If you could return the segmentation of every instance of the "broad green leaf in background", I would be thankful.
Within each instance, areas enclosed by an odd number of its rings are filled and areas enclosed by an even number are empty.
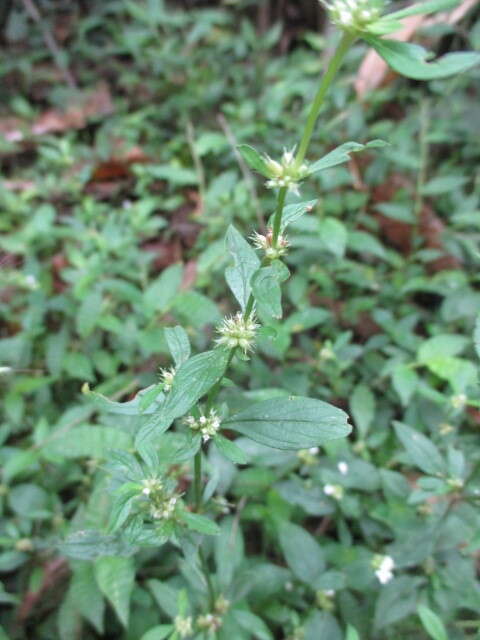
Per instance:
[[[325,561],[323,552],[318,543],[308,531],[298,525],[288,522],[282,522],[278,529],[280,545],[288,565],[296,577],[301,581],[307,584],[312,585],[325,569]]]
[[[419,80],[428,80],[442,78],[469,70],[480,63],[480,54],[471,52],[461,52],[448,54],[431,62],[427,62],[428,52],[422,47],[415,44],[386,39],[382,39],[366,34],[365,39],[387,63],[390,67],[402,75]]]
[[[227,282],[234,295],[241,307],[242,311],[245,311],[251,291],[250,281],[253,275],[260,267],[260,261],[253,249],[238,231],[231,224],[226,235],[226,242],[228,249],[234,260],[234,265],[226,269],[225,274]]]
[[[130,611],[130,600],[135,578],[135,570],[132,558],[107,556],[96,559],[94,568],[96,580],[100,590],[110,603],[124,627],[128,628],[129,615]]]
[[[179,514],[180,519],[187,525],[187,527],[205,535],[218,535],[220,531],[218,525],[209,518],[205,516],[187,511],[181,511]]]
[[[323,244],[327,250],[337,257],[340,258],[344,256],[346,248],[348,234],[344,224],[335,218],[327,217],[321,220],[319,224],[319,233]]]
[[[243,450],[230,440],[219,434],[214,437],[214,442],[217,447],[222,454],[227,458],[236,464],[246,464],[250,461],[248,457]]]
[[[386,585],[382,586],[376,603],[374,623],[376,629],[383,629],[389,625],[402,619],[414,612],[417,598],[417,586],[419,581],[419,577],[407,576],[399,576]]]
[[[163,640],[169,636],[174,630],[173,625],[158,625],[148,630],[143,636],[142,634],[141,640]]]
[[[350,402],[350,407],[353,418],[362,438],[365,437],[373,421],[375,414],[375,397],[368,387],[364,384],[360,383],[355,388],[352,394]]]
[[[91,333],[95,326],[98,318],[101,312],[102,302],[102,296],[100,291],[96,290],[87,295],[82,302],[78,311],[76,318],[77,329],[81,337],[85,338],[87,336]]]
[[[257,304],[258,311],[261,317],[280,319],[282,317],[281,290],[280,284],[288,278],[289,274],[288,268],[279,260],[275,260],[268,266],[262,267],[255,272],[251,279],[251,288]]]
[[[251,634],[249,637],[255,638],[257,640],[273,640],[272,634],[261,618],[249,611],[244,609],[234,609],[232,614],[241,627]]]
[[[399,364],[393,369],[392,378],[393,387],[400,397],[401,401],[404,406],[407,406],[417,387],[419,382],[418,376],[412,368],[405,364]]]
[[[238,150],[245,161],[250,167],[261,174],[266,177],[270,177],[270,172],[267,165],[264,157],[252,147],[245,144],[236,146]]]
[[[236,571],[242,562],[244,555],[244,542],[242,530],[235,518],[231,516],[228,516],[220,522],[220,532],[214,541],[214,550],[215,564],[217,571],[217,577],[222,589],[227,589],[230,585],[234,577]]]
[[[356,629],[350,625],[347,626],[347,631],[346,635],[345,640],[360,640],[360,637]]]
[[[456,356],[464,350],[470,340],[464,336],[456,334],[440,334],[428,339],[420,344],[417,355],[418,361],[422,364],[426,364],[431,360],[439,357]]]
[[[69,430],[59,429],[58,434],[53,434],[47,441],[42,450],[45,456],[57,456],[71,459],[84,457],[102,459],[106,457],[109,449],[120,448],[127,449],[131,444],[131,436],[125,432],[113,427],[90,425],[78,425]]]
[[[164,329],[166,340],[171,354],[176,366],[180,365],[190,357],[190,344],[188,336],[185,330],[180,326],[173,327],[168,327]]]
[[[183,266],[180,264],[174,264],[163,270],[159,277],[150,284],[143,294],[143,306],[147,313],[151,315],[155,312],[165,312],[169,307],[180,288],[183,275]]]
[[[330,440],[347,436],[351,431],[347,414],[338,408],[319,400],[295,396],[283,397],[257,403],[223,421],[223,426],[237,431],[257,442],[275,448],[296,450],[321,445]]]
[[[446,629],[441,620],[433,611],[424,605],[420,605],[417,607],[417,611],[423,626],[433,640],[449,640]]]
[[[105,601],[95,579],[94,569],[92,563],[82,562],[74,563],[72,576],[70,584],[70,596],[76,608],[86,620],[92,624],[99,634],[103,634],[103,619],[105,608]]]
[[[445,473],[446,467],[445,463],[439,451],[432,441],[421,433],[404,424],[398,422],[394,422],[394,427],[397,435],[406,449],[410,458],[414,464],[427,474],[436,475]]]
[[[330,152],[326,155],[312,164],[310,167],[310,173],[313,174],[318,172],[344,163],[350,161],[350,154],[364,150],[368,148],[375,148],[387,146],[387,143],[381,140],[374,140],[365,144],[361,144],[356,142],[346,142]]]

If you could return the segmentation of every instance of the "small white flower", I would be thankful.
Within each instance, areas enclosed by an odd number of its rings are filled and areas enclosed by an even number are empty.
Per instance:
[[[340,500],[342,499],[344,494],[344,490],[342,486],[338,485],[328,484],[326,484],[323,489],[324,494],[335,499],[336,500]]]
[[[6,375],[10,374],[13,370],[11,367],[5,366],[0,366],[0,376],[2,375]]]
[[[460,410],[464,408],[466,406],[468,398],[467,397],[464,393],[462,393],[451,396],[450,401],[452,407],[456,410]]]
[[[263,158],[269,172],[269,179],[266,183],[267,188],[287,188],[298,195],[299,193],[299,183],[308,175],[309,171],[308,165],[305,162],[298,166],[295,160],[295,149],[287,150],[285,148],[280,162],[274,161],[268,155]]]
[[[329,598],[333,598],[335,594],[335,590],[331,589],[326,589],[328,590],[323,590],[323,594],[327,597]]]
[[[349,469],[348,465],[345,461],[341,461],[337,464],[337,468],[339,472],[343,475],[347,475]]]
[[[193,634],[192,617],[187,617],[177,616],[174,621],[175,631],[179,634],[181,638],[185,638]]]
[[[375,574],[377,578],[382,585],[386,584],[392,580],[394,576],[393,572],[395,565],[393,558],[389,556],[375,555],[372,561],[372,565],[375,570]]]
[[[319,452],[319,447],[312,447],[308,449],[308,450],[311,455],[317,455]]]
[[[29,274],[25,276],[24,280],[24,284],[28,289],[33,290],[37,289],[39,285],[37,278],[33,275]]]
[[[236,315],[224,319],[222,324],[216,329],[220,336],[216,341],[218,345],[225,346],[229,348],[234,348],[239,347],[243,350],[245,354],[249,351],[253,349],[255,339],[256,331],[259,326],[252,315],[247,318],[244,317],[240,311]]]
[[[202,414],[197,421],[193,416],[188,416],[184,421],[192,430],[201,432],[200,433],[204,442],[206,442],[219,431],[221,425],[221,421],[214,409],[211,409],[207,416]]]
[[[285,236],[279,234],[275,244],[273,242],[273,230],[269,228],[266,235],[263,235],[256,232],[251,236],[251,239],[255,248],[264,251],[267,259],[274,260],[286,254],[289,246],[289,243]]]

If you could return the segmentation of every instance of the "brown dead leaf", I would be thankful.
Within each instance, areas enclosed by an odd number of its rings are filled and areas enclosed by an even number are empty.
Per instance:
[[[84,127],[90,119],[101,116],[110,115],[114,111],[111,95],[108,86],[102,82],[97,85],[94,90],[77,94],[74,102],[68,105],[65,110],[51,109],[42,114],[32,126],[31,131],[34,135],[43,135],[49,133],[56,133],[66,131],[72,129],[79,129]]]
[[[396,73],[391,70],[383,59],[371,48],[365,56],[360,67],[354,85],[358,98],[364,98],[367,93],[381,86],[387,85],[396,77]],[[478,0],[464,0],[456,8],[449,12],[435,14],[432,16],[409,16],[402,21],[404,25],[403,29],[388,35],[388,38],[405,42],[409,41],[418,29],[424,26],[429,26],[441,23],[456,24],[466,15],[469,10],[478,5]]]

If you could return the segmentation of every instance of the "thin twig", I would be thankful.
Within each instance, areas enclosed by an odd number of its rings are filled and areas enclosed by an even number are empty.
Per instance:
[[[43,38],[47,47],[51,53],[54,59],[56,64],[63,75],[67,84],[73,89],[77,89],[78,88],[74,78],[69,69],[63,64],[62,57],[62,52],[49,29],[45,25],[43,19],[33,1],[34,0],[21,0],[25,9],[30,16],[39,26],[42,32]]]
[[[238,142],[226,119],[223,114],[218,114],[217,119],[228,141],[231,146],[242,173],[244,179],[251,195],[252,201],[254,205],[256,215],[259,228],[263,231],[265,230],[265,224],[259,199],[256,191],[255,184],[252,174],[237,149]]]

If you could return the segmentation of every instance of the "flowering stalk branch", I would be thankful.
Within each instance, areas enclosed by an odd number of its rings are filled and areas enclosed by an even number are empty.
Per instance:
[[[322,80],[310,109],[305,128],[296,157],[296,166],[300,167],[303,162],[314,130],[315,124],[327,92],[333,80],[341,65],[348,50],[355,40],[357,36],[348,32],[344,32],[333,57],[330,62],[327,70]]]

